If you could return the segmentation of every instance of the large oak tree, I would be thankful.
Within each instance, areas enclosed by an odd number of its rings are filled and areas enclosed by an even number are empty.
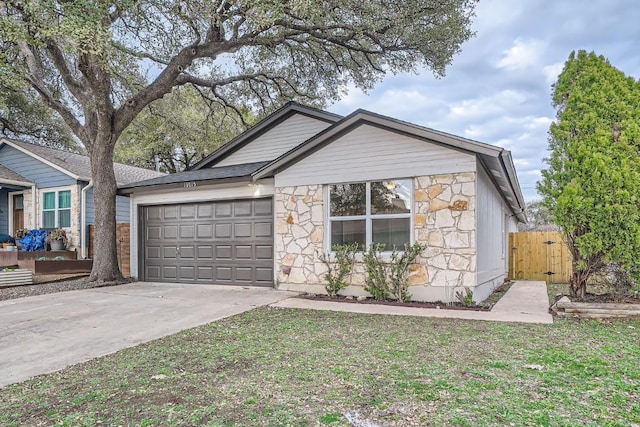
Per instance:
[[[427,67],[440,77],[463,42],[472,36],[470,22],[477,0],[192,0],[186,1],[164,0],[0,0],[0,81],[21,81],[37,92],[46,105],[58,113],[85,147],[91,160],[96,207],[95,259],[91,278],[102,282],[121,279],[116,259],[115,228],[115,204],[116,184],[111,164],[117,139],[144,108],[179,86],[192,85],[205,89],[207,99],[241,115],[245,110],[266,112],[291,99],[308,102],[338,99],[350,82],[363,89],[370,88],[387,73],[414,71]]]

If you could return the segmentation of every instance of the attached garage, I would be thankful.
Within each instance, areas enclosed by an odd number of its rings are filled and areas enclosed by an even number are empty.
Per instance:
[[[273,210],[271,198],[255,198],[192,203],[140,206],[140,218],[141,244],[140,253],[142,280],[149,281],[189,283],[204,283],[273,286]]]

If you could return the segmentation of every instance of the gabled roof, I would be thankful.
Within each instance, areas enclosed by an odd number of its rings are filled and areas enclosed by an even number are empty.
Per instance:
[[[134,188],[165,185],[174,186],[190,181],[204,181],[239,180],[256,181],[263,178],[272,177],[359,126],[365,124],[374,126],[463,152],[476,155],[480,162],[484,167],[516,217],[521,221],[525,221],[524,209],[525,205],[510,152],[502,148],[403,121],[364,110],[358,110],[344,118],[294,103],[289,103],[247,131],[232,140],[188,171],[170,175],[160,178],[119,186],[123,193],[132,193]],[[294,148],[271,161],[210,168],[205,167],[237,150],[263,132],[270,129],[292,115],[303,111],[333,123],[332,125]]]
[[[0,185],[4,184],[13,185],[24,187],[28,187],[34,184],[30,180],[26,178],[14,171],[0,164]]]
[[[77,180],[91,182],[91,168],[90,161],[88,156],[25,142],[4,138],[0,138],[0,148],[4,145],[8,145]],[[163,173],[118,163],[114,163],[114,170],[117,184],[125,184],[151,178],[166,175]]]
[[[525,204],[518,181],[510,151],[502,148],[468,139],[360,109],[353,113],[264,166],[252,174],[252,180],[256,180],[273,175],[300,161],[314,152],[329,144],[356,127],[363,124],[367,124],[427,141],[465,152],[476,154],[487,169],[503,197],[519,220],[526,221],[524,213]]]
[[[301,114],[330,123],[338,122],[343,116],[318,109],[302,105],[295,102],[289,102],[247,130],[220,147],[208,156],[189,169],[196,170],[212,166],[217,162],[227,157],[240,149],[259,136],[265,133],[295,114]]]
[[[218,183],[222,180],[230,181],[239,180],[250,181],[251,174],[267,164],[269,162],[257,162],[251,163],[187,171],[180,172],[138,182],[123,185],[119,187],[119,193],[124,194],[133,193],[135,188],[144,187],[162,186],[164,188],[173,187],[183,187],[186,182],[197,181],[200,185],[205,184],[209,181],[214,181]]]

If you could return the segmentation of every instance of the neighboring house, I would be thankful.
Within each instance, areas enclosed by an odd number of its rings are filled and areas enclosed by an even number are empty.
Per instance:
[[[70,240],[70,248],[78,250],[81,257],[85,258],[88,241],[88,225],[94,224],[95,212],[90,162],[87,156],[15,140],[0,138],[0,232],[13,235],[18,228],[42,228],[47,229],[64,228]],[[115,163],[114,168],[118,185],[165,175],[154,171]],[[129,198],[117,195],[117,222],[129,222],[130,211]]]
[[[517,221],[524,221],[524,203],[510,153],[503,149],[361,110],[342,117],[291,102],[211,154],[188,171],[121,186],[120,193],[130,195],[132,203],[131,240],[131,271],[145,281],[262,285],[323,294],[326,268],[319,255],[330,252],[332,245],[356,241],[366,246],[375,241],[401,247],[406,243],[421,242],[428,246],[418,263],[411,266],[409,291],[416,301],[453,300],[456,288],[469,287],[479,302],[506,278],[508,232],[516,230]],[[351,285],[344,294],[364,295],[364,269],[358,264]]]

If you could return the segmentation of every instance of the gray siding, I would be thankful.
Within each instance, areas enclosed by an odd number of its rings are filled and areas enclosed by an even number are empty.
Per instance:
[[[0,215],[0,234],[10,234],[8,228],[8,219],[10,214],[8,206],[8,192],[5,190],[0,190],[0,211],[2,212]]]
[[[116,196],[116,223],[129,223],[130,217],[130,200],[128,197],[120,196]],[[86,224],[88,225],[95,224],[95,214],[94,193],[94,189],[92,188],[87,191],[86,212]]]
[[[12,147],[5,145],[0,148],[0,163],[36,183],[38,188],[42,188],[62,186],[76,184],[76,180],[71,177]]]
[[[477,225],[477,284],[480,285],[502,276],[506,273],[508,253],[507,249],[508,229],[512,220],[499,193],[485,171],[478,164],[476,205]]]
[[[475,171],[476,165],[475,155],[463,153],[449,148],[368,125],[362,125],[275,176],[275,187],[319,184],[380,179],[386,179],[448,173],[469,172]]]
[[[330,123],[316,119],[300,114],[296,114],[254,140],[228,157],[215,164],[215,166],[225,166],[262,161],[269,161],[278,157],[331,125]]]

